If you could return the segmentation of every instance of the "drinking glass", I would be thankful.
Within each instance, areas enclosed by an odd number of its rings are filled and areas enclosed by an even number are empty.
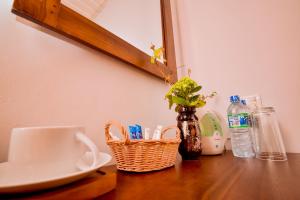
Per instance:
[[[260,107],[253,112],[253,127],[255,142],[256,158],[266,160],[279,161],[283,161],[287,160],[285,148],[282,138],[274,108],[272,107]]]

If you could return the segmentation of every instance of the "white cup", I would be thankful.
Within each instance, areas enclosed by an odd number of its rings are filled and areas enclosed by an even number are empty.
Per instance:
[[[9,148],[8,162],[24,165],[28,165],[39,168],[39,170],[44,170],[48,173],[55,175],[62,173],[74,172],[74,170],[87,170],[96,166],[99,159],[99,152],[96,145],[84,134],[84,128],[73,126],[62,126],[58,127],[37,127],[15,128],[12,130]],[[79,161],[89,151],[93,154],[92,162],[88,164]]]

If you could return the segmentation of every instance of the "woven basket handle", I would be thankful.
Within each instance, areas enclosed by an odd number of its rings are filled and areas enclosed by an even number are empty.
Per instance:
[[[109,135],[110,131],[110,128],[113,126],[115,126],[120,130],[121,134],[123,137],[125,144],[129,144],[130,143],[129,136],[129,135],[127,131],[119,122],[112,120],[110,121],[105,124],[105,132],[106,142],[111,142],[109,141],[113,140],[110,134]]]
[[[176,131],[176,139],[179,140],[180,140],[180,129],[175,125],[170,125],[172,126],[168,126],[164,128],[163,129],[161,135],[161,139],[163,139],[163,138],[167,131],[168,132],[170,130],[175,129]]]

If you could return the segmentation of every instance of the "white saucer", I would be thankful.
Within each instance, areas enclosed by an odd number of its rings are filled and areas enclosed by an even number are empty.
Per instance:
[[[51,188],[63,185],[83,178],[89,175],[94,172],[102,166],[106,164],[111,160],[111,156],[105,153],[99,152],[99,156],[100,158],[97,166],[84,171],[80,171],[75,169],[75,167],[73,171],[67,173],[54,176],[50,174],[39,172],[39,169],[35,169],[31,166],[18,165],[11,163],[7,162],[3,163],[0,163],[0,194],[15,193],[22,193],[35,191],[45,189]],[[89,156],[88,157],[83,159],[83,160],[87,161]]]

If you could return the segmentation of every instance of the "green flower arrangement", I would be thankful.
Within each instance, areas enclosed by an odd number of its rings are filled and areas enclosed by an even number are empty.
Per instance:
[[[197,82],[196,82],[189,77],[183,77],[174,84],[172,85],[170,89],[165,96],[169,103],[169,109],[171,109],[174,104],[176,104],[175,111],[177,112],[180,107],[180,106],[193,107],[199,108],[200,107],[204,106],[206,103],[207,98],[210,98],[216,95],[216,91],[211,94],[207,96],[202,95],[197,93],[202,89],[202,86],[198,85]]]

